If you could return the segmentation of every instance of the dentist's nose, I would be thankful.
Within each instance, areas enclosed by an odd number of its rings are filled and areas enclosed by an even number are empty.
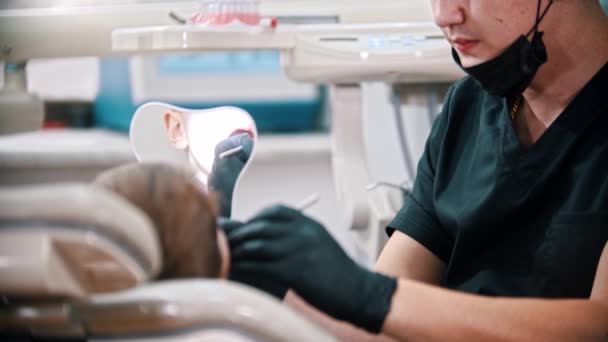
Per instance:
[[[448,28],[455,25],[459,25],[464,23],[465,19],[465,12],[464,7],[462,1],[456,0],[431,0],[433,14],[436,25],[443,29],[444,28]]]

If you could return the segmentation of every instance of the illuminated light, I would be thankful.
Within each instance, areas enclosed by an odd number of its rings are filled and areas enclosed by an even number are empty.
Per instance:
[[[235,131],[235,127],[245,131],[253,131],[253,123],[249,115],[245,112],[239,109],[231,107],[224,107],[205,111],[192,111],[186,118],[186,132],[189,142],[189,150],[195,166],[205,174],[209,174],[213,167],[215,156],[215,146],[232,135]]]
[[[361,59],[366,60],[369,58],[369,53],[366,51],[362,51],[360,54]]]

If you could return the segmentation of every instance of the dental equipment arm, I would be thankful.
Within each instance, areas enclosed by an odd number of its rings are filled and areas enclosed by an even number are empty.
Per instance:
[[[50,58],[92,56],[105,56],[123,54],[112,49],[111,30],[122,27],[136,27],[148,25],[170,25],[175,23],[169,16],[169,12],[174,11],[181,13],[192,13],[197,7],[197,2],[175,2],[155,4],[133,4],[106,6],[84,7],[65,7],[25,9],[0,10],[0,59],[10,63],[17,62],[22,62],[35,58]]]

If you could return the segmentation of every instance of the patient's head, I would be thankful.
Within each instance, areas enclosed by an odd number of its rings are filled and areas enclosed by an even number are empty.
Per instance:
[[[114,168],[99,175],[94,183],[122,196],[149,216],[155,227],[163,250],[163,267],[159,278],[164,279],[206,277],[227,277],[229,265],[228,246],[223,232],[217,228],[215,201],[206,194],[199,190],[188,172],[170,165],[155,163],[136,163]]]

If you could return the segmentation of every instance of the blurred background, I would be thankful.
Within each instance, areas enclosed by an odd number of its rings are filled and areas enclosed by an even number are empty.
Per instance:
[[[331,158],[329,85],[293,82],[283,74],[279,51],[254,51],[199,53],[170,53],[105,57],[96,56],[72,58],[32,59],[17,65],[0,62],[0,90],[10,72],[23,68],[27,91],[39,98],[44,109],[44,121],[41,131],[0,136],[0,185],[28,184],[61,181],[89,181],[101,170],[135,160],[128,138],[129,125],[136,108],[149,101],[161,101],[188,108],[198,109],[229,105],[241,107],[251,114],[261,135],[257,157],[265,166],[257,177],[261,180],[250,192],[253,205],[272,184],[273,177],[284,175],[288,167],[294,179],[305,189],[328,189],[328,196],[334,197]],[[392,184],[403,184],[414,179],[415,168],[434,118],[441,107],[442,100],[449,83],[431,82],[410,87],[404,93],[421,94],[425,101],[402,101],[397,120],[402,140],[396,138],[394,119],[395,90],[391,84],[383,82],[362,83],[367,162],[370,177],[374,180]],[[263,0],[260,5],[261,13],[270,15],[305,14],[304,18],[291,18],[316,23],[334,23],[344,21],[349,23],[431,21],[429,1],[375,0],[372,5],[368,0]],[[0,13],[29,9],[51,9],[60,15],[66,8],[112,8],[119,6],[164,4],[168,13],[173,7],[182,8],[186,2],[196,7],[201,1],[141,0],[6,0],[0,2]],[[337,211],[334,198],[323,203],[320,210],[339,240],[349,246],[353,246]],[[288,196],[289,189],[275,189],[275,196]],[[600,0],[604,10],[608,13],[608,0]],[[347,248],[354,253],[357,247]]]

